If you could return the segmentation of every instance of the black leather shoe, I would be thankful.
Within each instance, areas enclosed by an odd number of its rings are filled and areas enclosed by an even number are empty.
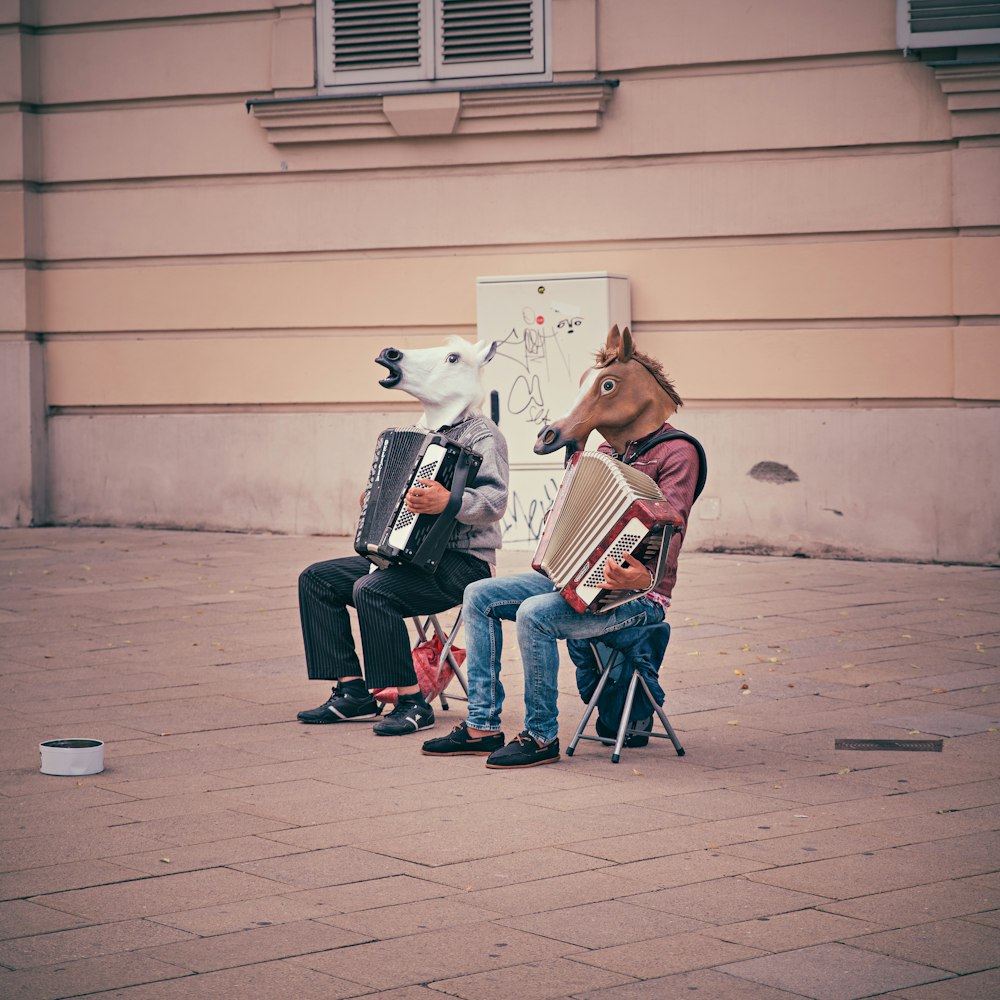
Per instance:
[[[430,728],[435,725],[435,717],[433,709],[424,701],[411,700],[408,696],[402,696],[392,712],[384,719],[373,726],[373,732],[379,736],[398,736],[411,734],[422,729]]]
[[[469,735],[466,721],[458,725],[446,736],[427,741],[422,745],[422,754],[436,756],[451,755],[477,755],[486,756],[504,746],[505,738],[503,733],[496,733],[489,736],[474,738]]]
[[[326,724],[344,722],[357,722],[374,720],[381,714],[383,706],[375,700],[367,689],[356,691],[339,684],[332,691],[330,698],[322,705],[313,709],[300,711],[296,716],[300,722],[312,724]]]
[[[522,768],[557,762],[560,758],[558,738],[547,744],[540,744],[526,731],[522,731],[515,739],[502,748],[492,752],[485,763],[488,768]]]

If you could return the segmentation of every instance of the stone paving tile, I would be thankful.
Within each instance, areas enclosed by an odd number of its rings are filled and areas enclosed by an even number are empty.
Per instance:
[[[4,1000],[46,1000],[90,994],[135,984],[155,982],[185,975],[185,970],[141,955],[107,955],[10,973],[1,978]]]
[[[370,840],[366,845],[368,850],[415,863],[435,867],[515,853],[523,848],[517,839],[511,837],[511,829],[521,823],[530,828],[534,842],[556,847],[569,846],[579,837],[597,834],[604,836],[643,835],[671,823],[647,811],[621,810],[611,815],[587,812],[574,815],[573,825],[566,824],[565,812],[545,810],[516,802],[506,804],[500,818],[480,818],[476,809],[457,815],[446,838],[442,838],[440,825],[434,824],[431,829],[390,838]],[[690,821],[681,816],[677,821],[681,824]]]
[[[374,908],[321,917],[320,922],[355,932],[365,938],[382,940],[416,934],[433,929],[461,928],[455,932],[460,937],[467,925],[493,920],[499,916],[498,912],[467,904],[464,900],[452,896],[447,898],[434,898],[422,901],[410,901],[394,905],[378,905]],[[516,926],[509,922],[504,926]],[[370,901],[376,903],[375,896]]]
[[[727,779],[715,771],[697,767],[692,768],[686,761],[683,772],[672,771],[665,781],[665,787],[657,780],[651,789],[649,780],[639,781],[628,781],[629,777],[647,777],[645,772],[639,776],[632,775],[630,770],[623,781],[590,785],[582,788],[558,792],[531,793],[518,800],[532,806],[563,811],[573,811],[615,804],[639,803],[648,804],[652,795],[668,793],[673,796],[689,792],[699,792],[723,787]],[[636,760],[638,755],[629,753],[628,761]]]
[[[369,940],[368,936],[315,921],[305,920],[187,940],[146,949],[141,953],[152,958],[196,972],[208,972],[312,953],[325,953]]]
[[[9,813],[6,809],[5,825],[15,826],[20,829],[31,821],[46,822],[46,815],[71,810],[78,813],[102,806],[129,804],[130,797],[104,790],[81,778],[70,779],[60,776],[42,776],[36,772],[34,776],[36,782],[44,782],[45,777],[50,780],[33,795],[12,795],[8,802]],[[15,836],[24,834],[11,833]]]
[[[157,849],[163,841],[151,836],[144,836],[139,830],[124,828],[103,828],[94,830],[69,830],[51,831],[44,838],[38,836],[5,841],[0,859],[0,871],[6,872],[51,866],[58,863],[85,860],[103,855],[109,857]]]
[[[741,878],[731,877],[693,883],[630,896],[628,901],[634,904],[715,923],[729,923],[811,907],[826,902],[822,897],[763,885]]]
[[[308,955],[292,960],[298,964],[380,989],[424,983],[577,954],[577,949],[560,942],[551,941],[508,928],[483,923],[471,925],[461,936],[460,947],[441,947],[441,936],[434,932],[403,937],[345,948],[322,955]]]
[[[987,926],[1000,928],[1000,909],[970,915],[966,918],[972,922],[981,923]]]
[[[891,847],[949,838],[981,830],[996,829],[996,821],[992,808],[909,819],[903,822],[896,820],[881,820],[877,822],[816,831],[804,834],[729,846],[727,852],[779,866],[861,853]]]
[[[317,906],[323,910],[324,915],[351,913],[357,911],[444,897],[454,894],[455,890],[451,887],[407,875],[398,875],[320,888],[287,893],[288,898]],[[469,895],[465,894],[462,901],[469,901]]]
[[[607,869],[610,876],[631,885],[653,890],[704,882],[729,876],[755,872],[768,868],[765,864],[727,855],[721,850],[706,849],[699,851],[616,865]]]
[[[183,809],[197,808],[197,802],[204,803],[205,811],[189,814],[181,812],[172,820],[167,814],[161,818],[133,821],[130,829],[155,838],[167,846],[185,844],[190,845],[207,844],[237,837],[251,837],[283,830],[288,826],[281,820],[272,820],[232,810],[220,809],[217,804],[202,799],[184,805]],[[150,800],[147,804],[165,803],[169,800]]]
[[[588,871],[540,879],[498,888],[477,890],[462,893],[462,901],[512,916],[526,915],[588,903],[615,899],[623,894],[623,882],[599,869],[594,871]],[[640,891],[642,887],[634,884],[625,889],[626,893]]]
[[[324,755],[322,759],[313,758],[215,770],[212,777],[221,783],[219,787],[234,788],[254,787],[300,780],[328,781],[342,771],[357,773],[366,772],[373,777],[377,770],[358,761],[355,755],[334,756]]]
[[[722,819],[776,812],[787,809],[787,803],[773,797],[747,793],[726,789],[713,789],[708,791],[670,796],[662,801],[662,807],[668,811],[703,819]],[[648,804],[656,808],[657,802],[653,801]]]
[[[192,936],[183,931],[140,919],[133,919],[80,928],[40,934],[0,943],[0,964],[14,970],[45,966],[123,952],[131,952],[188,939]]]
[[[64,864],[0,875],[0,899],[5,900],[33,897],[47,894],[130,881],[142,877],[140,873],[123,866],[97,860]],[[39,902],[49,906],[49,899],[39,898]]]
[[[54,893],[42,898],[45,905],[96,920],[124,919],[149,916],[225,902],[272,895],[280,888],[277,883],[268,879],[225,869],[165,875],[159,878],[143,877],[134,881]]]
[[[192,749],[177,745],[181,741],[175,737],[158,737],[157,742],[163,749],[152,757],[137,758],[133,756],[122,760],[111,757],[110,752],[106,752],[106,772],[94,778],[101,787],[123,788],[117,783],[148,782],[158,778],[185,777],[218,771],[228,768],[248,768],[272,762],[266,756],[219,745],[197,747]],[[138,784],[140,791],[136,793],[128,789],[123,793],[129,796],[142,797],[142,784]]]
[[[568,845],[571,850],[623,863],[690,852],[695,849],[708,847],[713,849],[733,845],[747,845],[748,851],[758,844],[765,845],[773,838],[783,838],[797,835],[804,831],[828,829],[836,820],[823,813],[808,816],[785,811],[775,813],[706,822],[696,822],[678,827],[670,826],[662,830],[577,842]],[[743,851],[730,850],[726,852],[743,854]]]
[[[575,961],[638,978],[647,979],[702,968],[708,968],[760,956],[761,950],[719,940],[697,932],[687,932],[584,952],[573,956]]]
[[[234,870],[244,872],[295,888],[316,888],[370,880],[392,875],[414,873],[413,866],[395,859],[349,847],[341,847],[293,854],[231,865]]]
[[[555,909],[531,915],[496,920],[500,924],[587,948],[597,948],[703,929],[710,925],[701,920],[660,912],[652,913],[645,907],[618,900],[611,900],[560,909]]]
[[[141,780],[114,780],[117,776],[113,772],[101,786],[108,790],[118,792],[133,799],[148,799],[188,795],[231,787],[225,780],[214,775],[204,773],[182,774],[166,777]]]
[[[993,1000],[1000,995],[1000,970],[993,969],[985,972],[962,976],[928,985],[908,988],[900,991],[884,994],[884,996],[893,1000]]]
[[[454,809],[436,807],[410,812],[345,819],[334,822],[320,822],[304,827],[288,827],[266,833],[266,837],[276,842],[303,848],[318,849],[341,846],[366,846],[381,838],[413,836],[435,829],[459,826]],[[498,822],[503,821],[507,815],[502,809],[496,809],[497,804],[484,803],[476,809],[476,818],[487,824],[491,815]],[[516,805],[511,811],[516,815]]]
[[[62,912],[37,903],[24,900],[0,901],[0,941],[63,930],[87,924],[86,919]]]
[[[1000,871],[996,871],[979,876],[975,876],[962,880],[963,883],[979,885],[995,890],[1000,890]]]
[[[356,983],[352,983],[292,964],[296,959],[255,964],[199,975],[183,974],[183,978],[92,994],[93,1000],[228,1000],[232,998],[267,998],[271,1000],[345,1000],[352,997],[372,994],[369,988]]]
[[[781,781],[744,785],[746,794],[785,799],[810,806],[825,803],[837,803],[854,799],[869,798],[880,791],[879,787],[872,783],[871,777],[867,771],[862,773],[836,774],[785,779]]]
[[[924,923],[910,927],[856,937],[849,942],[852,946],[931,966],[955,973],[972,973],[1000,966],[1000,937],[994,929],[957,918]]]
[[[485,889],[604,867],[605,862],[568,851],[552,848],[526,849],[514,854],[477,861],[465,862],[420,871],[420,877],[466,890]]]
[[[972,688],[978,688],[983,686],[1000,684],[1000,669],[985,665],[983,668],[958,671],[954,672],[909,678],[903,683],[917,687],[931,689],[940,688],[949,691],[955,691]]]
[[[969,836],[950,840],[868,852],[861,854],[752,873],[748,877],[758,881],[826,896],[831,900],[844,899],[923,884],[929,876],[938,879],[945,877],[958,878],[991,871],[995,864],[995,853],[992,861]]]
[[[622,986],[574,994],[574,1000],[664,1000],[695,994],[701,1000],[801,1000],[802,993],[791,993],[708,969],[654,978]]]
[[[457,978],[441,980],[430,984],[433,989],[467,1000],[495,1000],[499,997],[516,997],[520,1000],[554,1000],[576,994],[582,990],[592,990],[634,981],[630,977],[575,962],[571,959],[557,959],[498,969]]]
[[[993,731],[1000,725],[1000,715],[980,715],[968,712],[936,711],[929,711],[925,713],[901,717],[891,717],[884,720],[884,725],[892,728],[949,737],[968,735],[973,733]]]
[[[804,909],[758,917],[705,930],[704,933],[729,941],[771,952],[791,950],[828,942],[839,942],[880,929],[879,925],[813,909]]]
[[[330,912],[329,908],[300,898],[304,893],[256,898],[156,915],[147,920],[205,937],[268,926],[319,918]]]
[[[117,856],[116,861],[138,871],[153,875],[160,875],[166,872],[176,872],[218,867],[279,856],[287,856],[296,853],[297,849],[262,838],[251,836],[197,844],[185,845],[175,844],[149,853]]]
[[[723,965],[722,970],[730,974],[820,1000],[853,1000],[907,987],[951,978],[951,974],[927,966],[885,957],[840,944],[823,944],[807,948]]]

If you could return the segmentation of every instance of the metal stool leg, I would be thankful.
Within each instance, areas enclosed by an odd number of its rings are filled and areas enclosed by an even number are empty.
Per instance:
[[[668,737],[672,743],[678,756],[684,756],[686,752],[680,742],[670,722],[661,706],[656,703],[649,690],[644,678],[636,670],[635,674],[643,688],[646,695],[655,712],[659,718],[665,729]],[[658,734],[650,733],[647,735],[663,738]]]
[[[638,671],[633,670],[626,697],[624,708],[619,723],[617,736],[611,759],[612,763],[619,763],[623,746],[629,729],[629,721],[639,676]]]
[[[602,738],[583,736],[584,731],[597,705],[598,700],[605,686],[610,675],[610,671],[616,661],[617,653],[613,653],[609,660],[607,666],[604,666],[597,686],[588,704],[584,714],[570,743],[566,749],[567,756],[572,756],[580,739],[589,739],[604,742]],[[594,653],[597,664],[601,664],[600,658],[595,649]]]
[[[450,666],[465,695],[452,694],[454,700],[468,701],[468,686],[463,671],[451,651],[458,634],[462,619],[462,609],[459,608],[458,614],[449,632],[442,624],[437,614],[431,614],[423,617],[413,616],[411,620],[421,642],[427,642],[433,633],[442,644],[442,650],[438,662],[439,675],[446,661]],[[447,711],[449,707],[447,695],[442,691],[438,697],[442,710]]]

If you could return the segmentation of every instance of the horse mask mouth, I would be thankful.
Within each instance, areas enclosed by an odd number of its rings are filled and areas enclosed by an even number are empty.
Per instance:
[[[564,437],[559,428],[549,424],[539,432],[533,448],[534,453],[538,455],[548,455],[565,448],[565,459],[567,463],[574,453],[580,449],[580,443],[573,438]]]
[[[397,387],[402,379],[403,372],[399,363],[404,355],[396,348],[390,347],[382,350],[375,359],[375,363],[385,367],[390,374],[379,380],[379,384],[385,388],[389,389]]]

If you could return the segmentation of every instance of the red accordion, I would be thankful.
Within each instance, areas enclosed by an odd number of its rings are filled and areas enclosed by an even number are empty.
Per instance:
[[[649,592],[649,588],[637,592],[605,589],[604,565],[609,557],[619,564],[626,553],[648,566],[655,560],[654,581],[660,578],[671,536],[682,528],[682,520],[649,476],[600,452],[576,452],[569,463],[532,560],[532,567],[549,577],[569,604],[580,612],[602,613]]]

